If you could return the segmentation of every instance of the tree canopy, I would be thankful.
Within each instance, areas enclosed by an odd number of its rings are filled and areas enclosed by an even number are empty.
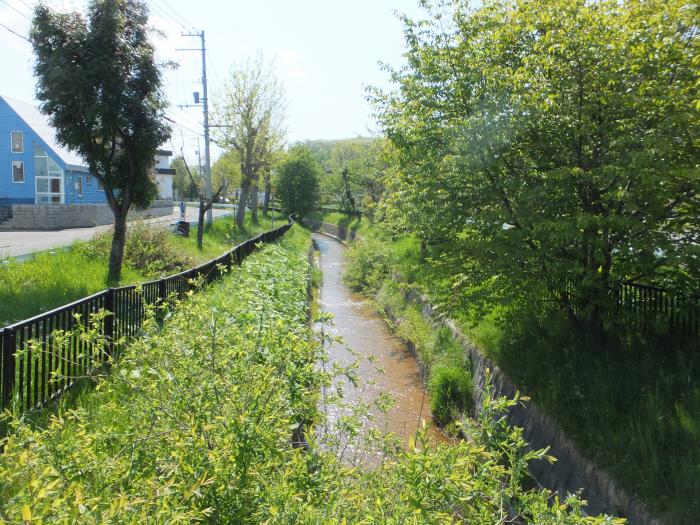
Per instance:
[[[303,216],[311,212],[318,205],[319,189],[319,180],[321,172],[321,167],[309,150],[303,146],[294,146],[277,167],[277,178],[276,183],[277,193],[285,213],[293,213]]]
[[[283,87],[275,76],[272,65],[264,62],[262,57],[258,55],[241,66],[233,69],[231,75],[216,105],[216,117],[219,126],[219,143],[224,147],[236,151],[240,159],[241,185],[241,204],[238,209],[237,224],[242,228],[247,198],[252,197],[253,221],[257,221],[257,196],[260,176],[268,174],[273,152],[282,147],[286,131],[284,125],[286,106]]]
[[[169,137],[170,131],[163,117],[166,104],[161,88],[161,75],[148,34],[148,8],[139,0],[123,1],[91,0],[85,16],[77,12],[61,13],[52,10],[44,4],[39,4],[35,10],[30,37],[36,56],[37,97],[42,112],[48,115],[60,143],[79,153],[102,184],[109,204],[115,216],[115,232],[109,270],[110,280],[118,280],[121,272],[127,215],[133,205],[146,208],[157,194],[157,187],[152,175],[156,149]]]
[[[472,10],[460,2],[430,2],[426,21],[403,20],[408,49],[406,66],[392,72],[398,91],[372,95],[386,131],[399,152],[400,174],[394,178],[386,210],[397,230],[412,232],[427,243],[444,243],[456,290],[489,284],[510,290],[509,297],[527,296],[554,300],[580,329],[599,329],[617,279],[654,281],[681,288],[699,284],[698,118],[698,72],[693,43],[697,30],[695,14],[682,0],[640,0],[587,2],[576,0],[492,1]]]

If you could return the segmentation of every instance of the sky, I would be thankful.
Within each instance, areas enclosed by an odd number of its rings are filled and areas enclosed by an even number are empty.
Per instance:
[[[182,148],[188,158],[195,158],[198,137],[203,151],[202,108],[179,108],[192,102],[192,91],[201,91],[201,54],[195,51],[177,51],[184,48],[199,48],[200,38],[180,36],[184,32],[205,31],[210,104],[215,100],[231,70],[259,52],[272,63],[286,91],[288,143],[309,139],[337,139],[376,134],[378,129],[365,96],[366,85],[390,88],[389,75],[379,67],[379,62],[399,66],[403,63],[404,41],[401,23],[396,16],[397,11],[417,18],[421,13],[417,0],[261,0],[254,1],[171,0],[145,0],[151,11],[151,23],[166,34],[165,38],[154,38],[158,59],[178,61],[179,69],[165,73],[164,86],[169,103],[168,117],[177,122],[170,145],[177,153]],[[0,0],[0,29],[0,94],[28,102],[34,102],[33,58],[30,44],[6,28],[26,37],[35,0]],[[85,0],[46,0],[50,7],[63,10],[84,10]],[[214,146],[211,157],[216,158],[221,151]]]

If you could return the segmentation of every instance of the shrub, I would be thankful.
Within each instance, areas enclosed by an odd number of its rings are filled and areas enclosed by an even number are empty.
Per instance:
[[[462,367],[439,363],[433,368],[428,386],[431,398],[431,410],[435,421],[439,426],[444,426],[460,418],[462,414],[469,413],[473,409],[472,386],[472,379],[469,371]]]
[[[165,228],[149,225],[143,222],[138,222],[130,225],[127,234],[125,250],[125,262],[128,267],[141,272],[148,278],[157,277],[192,266],[192,262],[189,257],[175,250],[169,242],[170,232]],[[95,236],[93,240],[77,245],[77,249],[87,256],[99,258],[106,261],[109,257],[113,232],[109,230]]]
[[[308,149],[303,146],[296,146],[291,149],[284,160],[278,165],[276,183],[278,197],[286,214],[298,214],[303,216],[309,214],[316,208],[319,198],[319,183],[321,172],[321,167]]]
[[[377,292],[383,282],[390,274],[390,255],[385,244],[375,240],[362,240],[354,243],[349,249],[347,255],[348,262],[344,277],[346,284],[356,291]]]

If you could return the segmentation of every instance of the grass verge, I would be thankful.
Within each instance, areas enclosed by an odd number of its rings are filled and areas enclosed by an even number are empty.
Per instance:
[[[99,235],[92,241],[75,243],[67,250],[57,250],[54,254],[43,252],[24,262],[17,262],[11,258],[7,264],[0,265],[0,327],[30,317],[105,289],[107,285],[107,266],[111,237],[109,233]],[[260,224],[254,226],[248,216],[242,230],[236,229],[233,217],[219,218],[206,227],[202,251],[196,247],[196,230],[187,238],[175,236],[165,230],[146,226],[142,223],[131,223],[121,284],[132,284],[160,277],[212,259],[241,242],[271,228],[272,220],[259,214]],[[286,219],[276,213],[275,224],[280,226]]]

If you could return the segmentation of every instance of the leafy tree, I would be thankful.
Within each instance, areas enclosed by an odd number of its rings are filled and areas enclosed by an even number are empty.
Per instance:
[[[212,183],[214,187],[225,187],[220,197],[225,200],[227,197],[227,190],[239,186],[241,179],[240,160],[237,152],[230,150],[223,153],[214,163],[212,167]]]
[[[384,139],[363,137],[358,138],[326,141],[319,140],[303,142],[323,167],[320,188],[322,202],[340,205],[341,209],[350,214],[360,212],[374,214],[374,209],[381,199],[384,191],[383,177],[393,165],[386,156],[390,143]]]
[[[294,213],[302,216],[312,211],[318,205],[319,189],[319,180],[321,169],[319,164],[308,149],[302,146],[296,146],[288,152],[286,157],[277,168],[277,179],[276,183],[278,195],[285,213]]]
[[[157,186],[151,175],[156,150],[169,136],[170,132],[163,118],[163,111],[166,105],[161,89],[161,73],[154,59],[154,48],[148,37],[148,9],[140,0],[125,1],[90,0],[86,17],[77,12],[59,13],[40,3],[35,10],[30,37],[36,55],[35,72],[38,82],[36,95],[41,108],[57,131],[57,141],[81,155],[102,185],[115,219],[112,246],[109,262],[109,280],[117,283],[121,273],[127,226],[127,216],[132,206],[146,208],[157,194]]]
[[[216,113],[220,128],[219,142],[225,147],[236,151],[240,159],[241,183],[241,195],[236,220],[239,228],[243,227],[246,203],[251,200],[253,222],[257,223],[257,200],[260,175],[269,171],[272,153],[283,145],[285,133],[284,124],[286,104],[282,85],[275,76],[271,65],[264,63],[260,55],[234,70],[217,105]]]
[[[545,298],[557,303],[579,330],[602,336],[618,279],[655,281],[685,289],[699,285],[699,246],[697,57],[693,43],[698,29],[694,11],[682,0],[640,0],[587,2],[575,0],[494,1],[474,10],[461,3],[437,2],[429,6],[428,19],[420,23],[404,18],[408,48],[406,67],[393,73],[398,92],[374,95],[388,136],[400,152],[400,170],[393,182],[387,210],[396,228],[415,233],[426,243],[444,242],[457,290],[490,281],[509,297]]]

